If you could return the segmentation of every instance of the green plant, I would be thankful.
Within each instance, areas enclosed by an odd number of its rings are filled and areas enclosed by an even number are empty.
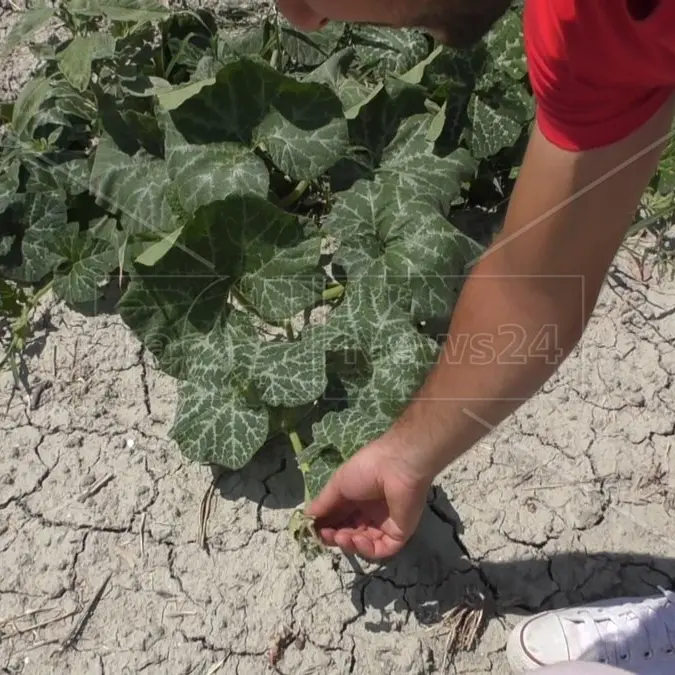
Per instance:
[[[503,200],[532,117],[517,14],[510,12],[482,45],[462,54],[437,45],[423,32],[336,25],[316,34],[300,34],[273,15],[252,31],[235,34],[220,27],[208,12],[170,12],[152,0],[64,0],[55,8],[33,7],[6,41],[9,49],[31,38],[49,19],[59,20],[72,35],[62,43],[31,44],[43,63],[14,102],[5,102],[0,174],[0,272],[12,289],[31,286],[73,305],[95,301],[111,280],[124,288],[118,312],[166,373],[180,380],[180,399],[171,434],[189,458],[238,470],[275,436],[286,433],[297,455],[309,496],[315,495],[338,465],[390,424],[419,386],[438,355],[439,344],[423,331],[425,323],[450,317],[466,263],[481,253],[484,241],[452,225],[455,212],[478,204],[487,210]],[[18,328],[25,330],[28,314],[21,310]]]

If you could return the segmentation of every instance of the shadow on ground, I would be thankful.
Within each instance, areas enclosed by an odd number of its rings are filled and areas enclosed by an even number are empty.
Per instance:
[[[304,501],[304,481],[290,446],[283,440],[269,442],[243,469],[236,471],[220,470],[214,467],[211,468],[212,475],[217,479],[217,489],[220,497],[230,500],[248,499],[259,503],[264,496],[264,508],[285,509],[295,508]]]
[[[416,534],[405,549],[396,557],[376,567],[351,555],[346,558],[354,574],[347,585],[354,605],[360,613],[372,608],[379,612],[380,620],[368,623],[368,630],[375,632],[395,630],[396,622],[388,622],[387,612],[410,610],[422,625],[433,626],[449,611],[461,604],[474,592],[481,593],[487,617],[508,614],[526,615],[543,610],[615,597],[656,595],[660,586],[667,589],[675,587],[675,558],[659,558],[642,554],[599,552],[591,555],[580,552],[558,553],[549,557],[533,548],[533,558],[483,561],[472,560],[462,542],[464,526],[442,489],[436,485],[429,494],[428,505]],[[217,483],[220,496],[229,500],[244,498],[260,501],[262,494],[264,508],[279,509],[293,508],[303,502],[304,483],[292,452],[285,442],[272,443],[241,471],[224,473]]]
[[[364,593],[373,578],[383,581],[393,588],[422,625],[437,624],[446,613],[473,598],[473,606],[479,606],[485,610],[487,618],[505,614],[528,615],[540,611],[613,598],[654,596],[662,593],[658,588],[675,589],[675,558],[605,551],[588,554],[577,551],[519,559],[472,561],[462,543],[463,525],[441,489],[437,487],[417,533],[403,552],[369,575],[360,573],[358,561],[351,559],[356,576],[351,586],[352,600],[356,607],[364,610],[370,607],[383,612],[392,607],[392,593]],[[370,630],[386,630],[386,617],[381,626],[373,625]],[[483,599],[475,604],[476,593],[480,593]]]

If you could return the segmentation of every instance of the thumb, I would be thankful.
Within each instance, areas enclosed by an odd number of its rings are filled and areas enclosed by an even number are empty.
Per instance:
[[[318,496],[311,503],[306,510],[306,514],[311,517],[318,519],[330,518],[339,512],[344,499],[340,486],[340,471],[338,470],[331,478]]]

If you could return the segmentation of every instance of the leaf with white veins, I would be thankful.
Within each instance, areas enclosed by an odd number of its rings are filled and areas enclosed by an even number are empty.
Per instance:
[[[478,159],[488,158],[494,155],[504,148],[512,146],[519,137],[523,129],[522,124],[516,120],[487,105],[478,96],[474,96],[469,106],[469,114],[472,123],[471,146],[473,155]]]
[[[271,111],[256,129],[256,142],[264,147],[278,168],[295,180],[313,180],[319,177],[347,153],[349,145],[349,136],[346,118],[340,116],[317,128],[302,129],[294,124],[277,111]]]
[[[380,276],[400,289],[406,289],[412,296],[411,314],[418,319],[447,316],[457,296],[465,264],[480,252],[480,247],[451,224],[440,211],[437,204],[427,198],[423,191],[377,182],[359,181],[348,191],[339,196],[324,226],[326,233],[340,241],[335,261],[344,266],[351,281],[376,279]]]
[[[189,350],[188,380],[180,387],[180,400],[171,434],[187,457],[196,461],[214,463],[233,469],[239,469],[246,465],[266,440],[269,426],[269,412],[259,403],[252,406],[248,389],[253,369],[252,362],[255,356],[251,349],[251,333],[228,323],[216,327],[199,341],[193,341]]]
[[[170,180],[165,161],[151,156],[141,150],[132,156],[118,149],[110,137],[105,136],[100,142],[96,152],[90,179],[90,190],[97,197],[97,202],[108,207],[111,211],[124,213],[130,233],[169,233],[177,227],[175,216],[171,209],[168,195]]]
[[[325,359],[325,351],[321,343],[310,338],[288,343],[273,343],[264,345],[257,355],[255,366],[255,380],[261,399],[267,404],[274,407],[284,406],[289,408],[310,403],[318,399],[326,389],[327,381]]]
[[[266,197],[269,189],[269,176],[265,163],[250,150],[238,143],[215,143],[199,145],[189,144],[176,128],[168,114],[164,117],[165,125],[166,162],[169,175],[176,186],[181,203],[186,212],[191,213],[212,202],[224,199],[233,194],[253,193]]]

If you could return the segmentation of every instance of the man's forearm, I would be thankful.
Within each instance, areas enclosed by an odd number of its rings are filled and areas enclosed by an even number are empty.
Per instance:
[[[428,476],[434,476],[512,413],[547,381],[573,349],[583,333],[589,312],[584,299],[584,289],[579,277],[551,276],[522,276],[509,257],[497,250],[478,264],[466,282],[454,314],[449,333],[437,364],[411,404],[392,428],[393,436],[411,453],[415,453],[414,466]]]
[[[411,470],[427,479],[434,476],[518,408],[547,381],[573,349],[583,333],[608,270],[658,160],[673,119],[675,97],[638,131],[619,143],[594,151],[572,153],[560,150],[546,140],[535,125],[513,194],[500,240],[474,268],[466,282],[454,313],[446,344],[440,360],[417,395],[387,435],[390,442],[410,459]]]

